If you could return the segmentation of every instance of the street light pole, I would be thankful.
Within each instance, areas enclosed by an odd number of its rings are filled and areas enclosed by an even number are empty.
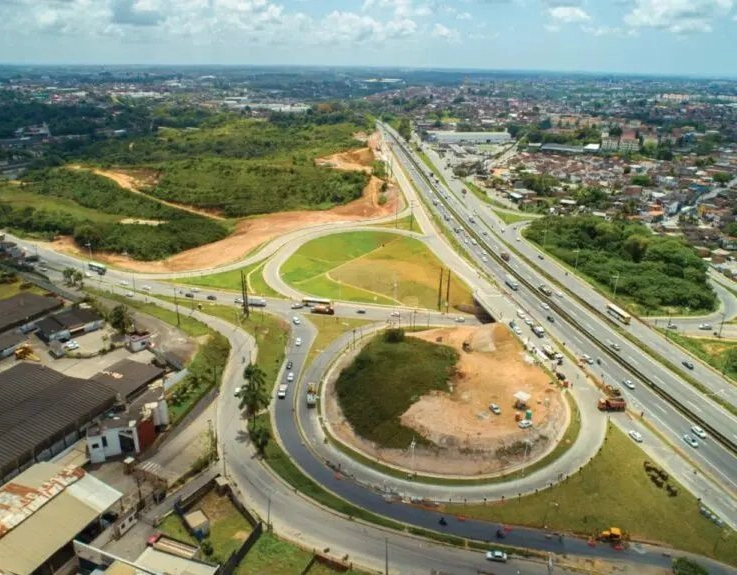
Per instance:
[[[580,248],[578,248],[575,250],[576,256],[574,270],[578,271],[577,270],[580,252]]]
[[[385,537],[385,575],[388,575],[389,571],[389,564],[388,543],[388,537]]]
[[[721,321],[718,337],[721,338],[722,336],[722,332],[723,328],[726,318],[726,311],[722,313],[722,323]]]
[[[620,274],[618,271],[617,273],[614,277],[615,280],[613,294],[613,299],[615,299],[618,285],[618,282],[620,278]]]

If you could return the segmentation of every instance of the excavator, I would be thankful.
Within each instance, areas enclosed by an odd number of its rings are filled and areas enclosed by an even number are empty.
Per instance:
[[[14,351],[15,359],[20,360],[40,361],[40,358],[35,354],[31,345],[26,343],[21,345]]]

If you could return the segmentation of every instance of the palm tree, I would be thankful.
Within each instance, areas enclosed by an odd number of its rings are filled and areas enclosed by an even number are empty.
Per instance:
[[[249,433],[251,439],[259,455],[263,457],[265,454],[265,450],[271,437],[270,431],[265,427],[259,426],[251,429]]]
[[[241,392],[239,409],[246,409],[251,422],[252,429],[255,429],[256,416],[261,409],[268,406],[270,398],[265,389],[265,372],[255,364],[251,363],[244,369],[244,378],[248,381],[248,385],[244,387]]]

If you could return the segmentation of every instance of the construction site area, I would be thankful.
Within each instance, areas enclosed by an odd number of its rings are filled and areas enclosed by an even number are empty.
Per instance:
[[[568,405],[552,378],[504,325],[490,324],[476,327],[467,326],[431,329],[406,336],[449,346],[458,351],[459,358],[447,391],[434,391],[417,398],[401,416],[401,425],[413,429],[422,441],[402,449],[387,449],[358,436],[344,416],[336,397],[335,386],[336,375],[326,382],[324,415],[334,436],[349,447],[382,464],[397,467],[409,473],[463,477],[491,476],[509,472],[538,460],[551,450],[567,427],[570,416]],[[342,360],[337,372],[349,365],[356,356],[352,352]]]

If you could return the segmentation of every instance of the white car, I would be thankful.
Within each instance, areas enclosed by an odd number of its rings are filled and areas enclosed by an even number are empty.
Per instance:
[[[151,292],[151,287],[147,285],[143,285],[145,286],[142,286],[141,290],[147,292]]]
[[[712,325],[708,323],[703,323],[699,325],[699,329],[702,330],[710,330],[712,329]]]
[[[121,280],[120,279],[119,284],[123,286],[128,286],[129,284],[129,282],[125,280]]]
[[[242,387],[239,386],[234,389],[234,395],[235,397],[239,397],[242,391]]]
[[[496,415],[500,415],[501,414],[501,410],[499,406],[496,404],[492,403],[489,407],[490,411]]]
[[[465,322],[465,318],[461,316],[459,316],[455,318],[455,322],[458,323],[463,323]]]
[[[279,386],[277,393],[277,397],[280,399],[285,399],[287,394],[288,386],[285,384],[283,384]]]
[[[484,255],[482,255],[482,260],[483,262],[487,262],[488,260],[488,258]]]
[[[635,388],[635,384],[630,379],[626,379],[622,381],[622,384],[626,387],[631,390],[634,390]]]
[[[300,325],[301,323],[301,321],[299,317],[295,316],[292,319],[293,324],[296,325]]]
[[[84,275],[88,278],[91,278],[92,276],[92,272],[91,274],[88,270]]]
[[[190,291],[196,293],[200,291],[200,289],[196,287],[192,287]]]
[[[530,420],[524,419],[520,421],[519,420],[518,427],[522,429],[527,429],[531,427],[532,427],[532,423]]]
[[[394,311],[390,313],[390,317],[400,317],[400,312],[396,311]]]
[[[294,380],[294,374],[293,372],[289,372],[287,375],[287,381],[289,382],[293,382]]]
[[[692,433],[702,439],[706,439],[707,436],[706,433],[701,427],[695,425],[690,428]]]
[[[243,304],[244,302],[243,298],[237,297],[234,299],[234,303],[237,304]]]
[[[291,304],[291,309],[301,309],[303,306],[303,304],[299,302],[294,302],[296,303]]]
[[[523,319],[525,318],[525,314],[523,310],[521,309],[517,309],[516,311],[516,315],[521,319]]]
[[[77,341],[75,340],[71,340],[64,344],[64,349],[70,351],[71,351],[79,349],[79,345]]]
[[[550,310],[550,308],[549,304],[545,303],[543,303],[542,306],[543,309],[546,310]]]
[[[134,297],[135,293],[131,291],[127,291],[125,295],[130,298]]]
[[[685,442],[689,444],[692,448],[696,448],[700,447],[698,442],[694,437],[689,434],[684,434],[683,438]]]
[[[515,325],[513,329],[514,333],[518,335],[521,335],[522,333],[522,331],[520,327],[516,325]]]
[[[523,321],[528,326],[533,326],[535,322],[532,319],[525,317]]]
[[[592,365],[594,362],[592,358],[587,354],[583,354],[581,357],[582,361],[590,365]]]
[[[498,550],[491,551],[487,551],[486,556],[487,561],[501,562],[507,562],[508,557],[506,553]]]
[[[634,441],[638,443],[642,443],[643,439],[642,435],[638,432],[634,430],[629,430],[629,435]]]
[[[302,339],[299,337],[297,337],[295,341],[295,345],[298,347],[301,346],[302,342]]]

